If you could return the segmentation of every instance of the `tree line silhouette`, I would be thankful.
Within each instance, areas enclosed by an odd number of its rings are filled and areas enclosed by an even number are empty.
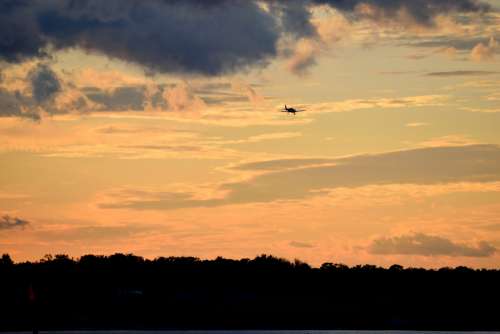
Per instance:
[[[464,267],[433,269],[407,268],[397,265],[386,268],[370,265],[347,266],[342,264],[326,263],[316,268],[298,260],[293,262],[265,254],[251,259],[232,260],[220,257],[213,260],[203,260],[193,257],[161,257],[151,260],[130,254],[115,254],[110,256],[86,255],[74,260],[66,255],[46,256],[38,262],[15,263],[5,253],[0,260],[0,330],[99,329],[419,329],[446,330],[499,330],[500,270],[472,269]]]

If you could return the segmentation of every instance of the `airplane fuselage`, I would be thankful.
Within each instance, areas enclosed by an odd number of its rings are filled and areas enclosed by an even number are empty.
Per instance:
[[[285,104],[285,108],[286,112],[295,114],[297,111],[297,110],[293,108],[288,108]]]

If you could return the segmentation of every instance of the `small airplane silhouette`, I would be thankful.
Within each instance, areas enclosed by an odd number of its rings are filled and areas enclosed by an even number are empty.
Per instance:
[[[280,112],[285,112],[290,113],[295,115],[298,112],[302,112],[306,110],[298,110],[294,108],[290,107],[289,109],[285,104],[285,108]]]

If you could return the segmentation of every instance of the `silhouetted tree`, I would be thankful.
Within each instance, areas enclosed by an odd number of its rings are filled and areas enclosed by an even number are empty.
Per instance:
[[[13,265],[13,262],[9,254],[3,254],[1,258],[0,259],[0,266],[2,266],[9,267]]]
[[[116,253],[110,256],[87,255],[74,259],[65,254],[47,255],[37,262],[14,263],[7,253],[0,258],[0,330],[107,328],[188,328],[192,329],[233,328],[245,329],[258,328],[320,328],[383,329],[500,330],[500,320],[497,309],[488,302],[500,299],[500,271],[491,269],[473,269],[465,267],[433,269],[405,268],[396,264],[387,269],[372,265],[357,265],[352,267],[339,263],[327,262],[315,268],[299,260],[289,261],[285,259],[265,254],[249,259],[236,260],[219,257],[213,260],[204,260],[194,257],[160,257],[150,260],[131,254]]]

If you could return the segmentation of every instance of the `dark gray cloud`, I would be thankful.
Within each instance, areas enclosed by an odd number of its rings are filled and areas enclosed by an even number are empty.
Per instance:
[[[44,1],[26,0],[3,0],[0,4],[0,59],[12,62],[18,62],[30,58],[50,55],[51,50],[78,48],[142,65],[150,71],[211,75],[216,75],[240,70],[254,66],[264,66],[277,55],[277,44],[282,36],[303,37],[314,37],[316,32],[311,22],[311,6],[328,5],[352,17],[362,18],[366,16],[355,10],[359,4],[367,4],[376,8],[376,14],[384,19],[400,20],[398,13],[404,9],[417,24],[432,25],[436,16],[451,13],[485,12],[490,9],[486,3],[474,0],[416,0],[412,1],[398,0],[242,0],[152,0],[148,1],[134,0],[48,0]],[[262,2],[268,3],[269,10],[263,9]]]
[[[296,37],[311,37],[316,36],[316,31],[311,22],[311,13],[308,5],[311,4],[307,1],[301,0],[267,0],[273,14],[277,16],[280,19],[282,28],[288,33]]]
[[[314,6],[323,5],[333,7],[351,18],[365,18],[357,9],[360,4],[371,5],[379,17],[370,19],[402,20],[398,13],[403,9],[417,24],[432,25],[436,15],[454,13],[483,13],[490,9],[488,5],[478,0],[420,0],[414,1],[392,0],[289,0],[285,1],[275,0],[152,0],[148,1],[134,0],[83,0],[79,1],[65,0],[5,0],[0,2],[0,61],[19,62],[34,58],[49,58],[54,50],[76,48],[141,65],[150,72],[162,72],[205,75],[212,76],[265,65],[278,55],[278,42],[284,38],[292,41],[280,55],[294,58],[294,41],[302,37],[317,38],[317,33],[311,21],[311,11]],[[71,102],[71,106],[56,107],[50,101],[63,91],[63,83],[49,66],[42,64],[35,68],[27,78],[32,87],[32,95],[24,97],[22,92],[0,91],[0,117],[17,116],[39,120],[40,105],[47,113],[59,113],[71,110],[110,110],[143,110],[146,104],[167,109],[168,104],[161,94],[167,87],[162,87],[155,95],[145,100],[145,87],[121,87],[112,91],[86,90],[79,99]],[[205,103],[220,104],[246,101],[243,93],[222,91],[218,94],[205,91],[196,92]],[[300,73],[316,62],[313,54],[289,67]],[[480,71],[464,73],[454,75],[480,75]],[[445,72],[428,74],[432,76],[443,76]],[[432,40],[426,43],[436,43]]]
[[[57,93],[61,91],[61,84],[56,74],[51,70],[49,66],[43,64],[39,64],[29,75],[29,78],[31,82],[32,89],[32,93],[34,100],[38,103],[42,103],[54,97]]]
[[[435,72],[431,72],[426,74],[427,76],[440,77],[446,77],[465,76],[483,76],[488,75],[499,74],[500,72],[492,71],[467,70],[460,70],[458,71],[451,71]]]
[[[41,65],[33,70],[26,79],[30,82],[32,95],[27,95],[17,91],[12,93],[0,87],[0,117],[21,117],[40,120],[39,107],[51,114],[64,113],[69,111],[53,102],[59,93],[64,94],[62,83],[51,69],[45,65]],[[81,93],[79,99],[72,102],[71,107],[75,110],[83,111],[88,109],[88,102],[92,103],[92,111],[143,111],[148,101],[152,106],[166,110],[171,109],[167,101],[162,95],[167,89],[176,87],[176,85],[158,85],[158,91],[152,96],[148,95],[146,86],[141,85],[121,86],[111,90],[105,90],[95,87],[86,87],[82,88],[70,87]],[[206,89],[194,90],[193,93],[204,101],[213,104],[222,104],[230,102],[248,101],[247,97],[240,94]]]
[[[32,109],[32,101],[23,96],[20,92],[10,92],[0,87],[0,117],[18,117],[30,119],[36,121],[40,121],[40,116],[37,112]]]
[[[194,207],[212,207],[224,205],[303,199],[317,195],[319,191],[341,187],[351,188],[369,185],[402,184],[422,184],[427,185],[458,182],[487,182],[500,181],[500,147],[495,145],[472,145],[457,147],[435,147],[385,153],[373,155],[363,155],[344,158],[320,160],[312,159],[290,159],[269,161],[240,165],[236,169],[262,171],[266,172],[246,181],[222,184],[218,190],[227,193],[226,197],[219,199],[198,200],[193,198],[195,193],[176,193],[168,192],[146,193],[143,200],[136,193],[121,202],[101,204],[105,208],[122,208],[164,210]]]
[[[31,223],[27,221],[16,217],[12,217],[8,215],[5,215],[0,218],[0,231],[3,230],[7,230],[12,229],[19,228],[23,229],[29,225]]]
[[[144,87],[140,86],[122,86],[110,91],[105,91],[101,89],[92,87],[86,87],[83,91],[84,93],[90,100],[99,104],[103,110],[112,111],[138,111],[144,109],[145,95]]]
[[[120,86],[110,90],[89,86],[80,88],[60,79],[56,73],[46,64],[39,64],[26,75],[25,79],[29,84],[28,90],[31,94],[19,91],[10,91],[0,87],[0,117],[22,117],[40,121],[40,111],[43,110],[50,114],[58,114],[65,113],[75,110],[82,112],[90,110],[95,111],[143,111],[147,105],[164,110],[174,110],[165,97],[165,93],[169,90],[179,86],[175,84],[162,84],[156,86],[156,91],[152,94],[145,85],[136,85]],[[241,92],[236,92],[230,83],[224,82],[222,83],[209,83],[190,89],[191,97],[201,99],[204,103],[217,104],[218,105],[237,102],[245,102],[249,100],[248,96]],[[80,94],[66,105],[56,104],[56,99],[60,94],[64,95],[69,92]]]
[[[434,256],[453,256],[476,257],[488,257],[493,255],[497,250],[495,247],[484,241],[480,242],[475,246],[457,243],[442,237],[419,233],[411,235],[406,235],[391,237],[384,237],[374,240],[367,250],[372,254],[391,255],[411,255]]]
[[[112,91],[108,91],[95,87],[86,87],[82,89],[82,93],[92,101],[98,103],[101,110],[124,111],[143,111],[146,102],[150,102],[153,107],[157,107],[166,110],[171,107],[166,100],[163,95],[168,89],[176,88],[177,84],[163,84],[157,86],[158,90],[152,96],[148,96],[147,87],[140,85],[118,87]],[[237,102],[244,102],[248,101],[248,97],[239,92],[235,92],[230,83],[208,83],[197,87],[190,87],[191,93],[202,100],[207,104],[218,105]]]
[[[89,51],[140,64],[153,71],[203,74],[212,75],[240,70],[249,66],[266,64],[268,60],[276,55],[276,45],[279,35],[279,28],[274,17],[264,10],[254,1],[239,0],[213,1],[187,0],[183,1],[153,0],[149,1],[131,0],[85,0],[79,1],[61,0],[27,1],[3,1],[0,6],[0,57],[8,61],[19,61],[27,58],[44,56],[48,47],[59,49],[76,47]]]
[[[14,94],[0,87],[0,116],[6,117],[13,116],[20,116],[22,113],[19,94]]]
[[[44,106],[44,110],[50,113],[57,111],[52,102],[55,97],[62,91],[62,83],[54,71],[47,64],[39,64],[30,71],[25,79],[30,85],[31,95],[22,92],[18,90],[14,91],[9,91],[0,87],[0,117],[19,117],[31,119],[36,121],[40,121],[40,116],[38,106]]]

